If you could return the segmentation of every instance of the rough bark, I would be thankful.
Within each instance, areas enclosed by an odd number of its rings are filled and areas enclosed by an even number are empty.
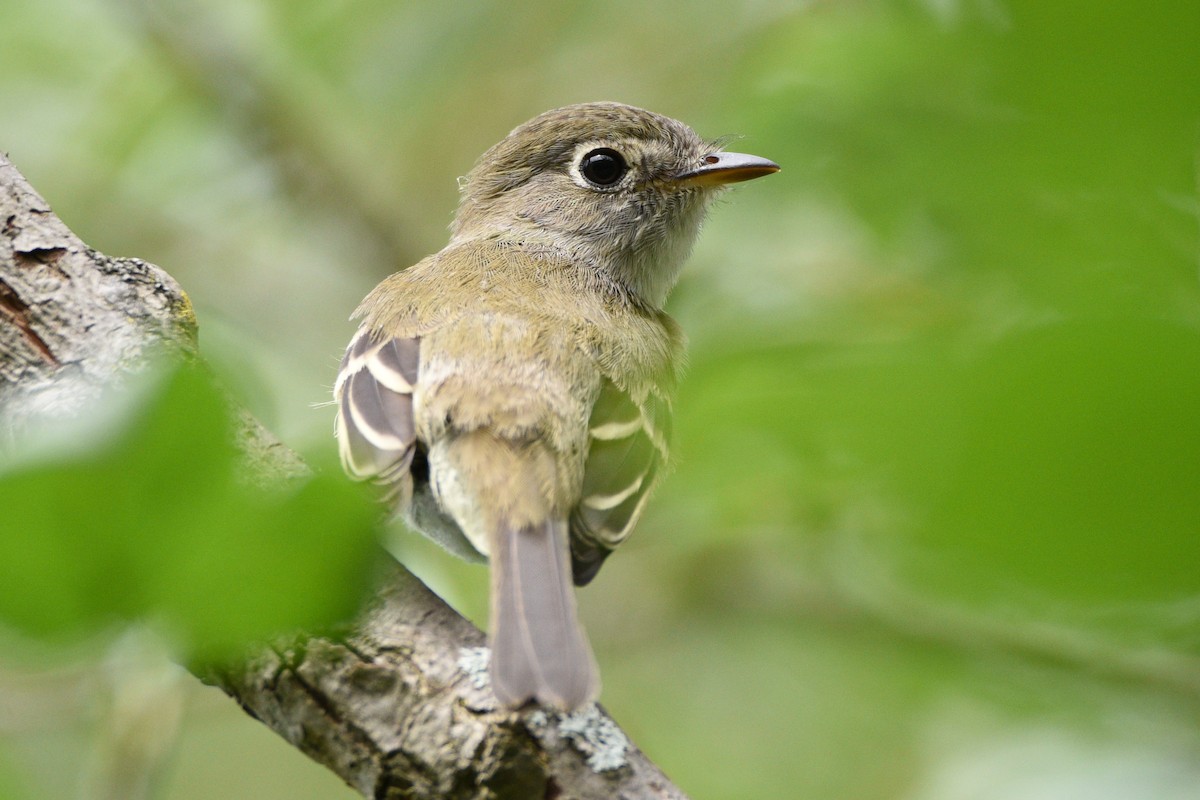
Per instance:
[[[684,798],[599,707],[569,717],[535,710],[518,714],[498,710],[487,684],[485,636],[396,564],[367,608],[339,636],[301,636],[263,648],[240,664],[208,669],[202,673],[283,738],[333,771],[368,798]],[[136,259],[112,259],[89,248],[67,229],[6,158],[0,155],[0,429],[5,437],[39,421],[76,413],[104,397],[103,388],[128,380],[164,352],[180,358],[198,358],[195,318],[184,290],[160,268]],[[244,412],[243,448],[256,479],[265,483],[302,473],[306,468],[296,455]]]
[[[89,248],[63,224],[8,160],[0,155],[0,424],[9,433],[44,415],[51,417],[76,413],[90,401],[98,399],[103,388],[122,381],[145,368],[156,353],[170,349],[182,354],[194,353],[196,326],[189,299],[176,282],[159,268],[136,259],[112,259]]]

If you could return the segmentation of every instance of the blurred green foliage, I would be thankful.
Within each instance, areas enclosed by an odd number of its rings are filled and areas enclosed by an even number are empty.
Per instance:
[[[631,541],[579,597],[604,675],[604,702],[647,752],[695,797],[1028,798],[1194,798],[1200,790],[1200,315],[1200,57],[1200,4],[1187,0],[1142,4],[976,0],[853,2],[581,3],[293,2],[47,0],[7,9],[0,31],[0,144],[69,224],[98,249],[155,260],[181,281],[198,307],[203,347],[269,425],[306,450],[330,452],[328,389],[350,329],[344,318],[376,280],[444,245],[458,175],[512,126],[556,104],[618,98],[684,119],[704,134],[745,133],[735,149],[770,156],[784,172],[739,189],[715,211],[670,306],[692,338],[692,364],[677,406],[677,467]],[[41,626],[191,604],[148,582],[120,603],[93,587],[104,569],[135,572],[169,544],[101,539],[95,564],[64,563],[62,572],[0,595]],[[191,699],[202,720],[183,723],[176,765],[162,797],[211,797],[188,780],[222,757],[208,724],[242,733],[253,723]],[[473,619],[486,620],[485,574],[402,532],[395,549]],[[71,492],[99,462],[95,454],[36,487],[82,523],[56,527],[47,549],[100,522]],[[221,787],[222,796],[330,796],[337,783],[273,790],[252,764]],[[202,592],[232,536],[162,576]],[[174,519],[133,520],[146,492],[189,493],[130,475],[122,519],[142,532],[172,526]],[[224,604],[189,631],[221,642],[252,631],[223,624]],[[304,571],[273,586],[324,589],[321,575]],[[220,460],[209,462],[209,494],[228,488]],[[19,784],[57,786],[47,770],[29,767]],[[312,498],[311,514],[350,514],[332,500]],[[281,772],[300,775],[303,762],[277,753]],[[13,763],[41,763],[12,738]],[[277,606],[254,625],[280,624],[290,611]],[[285,512],[254,505],[241,524]],[[332,554],[325,539],[286,550]],[[353,565],[354,536],[332,573]],[[61,724],[86,740],[87,722]]]
[[[377,514],[358,487],[329,471],[269,489],[255,483],[244,455],[237,450],[228,399],[203,370],[188,365],[164,376],[149,398],[131,408],[120,430],[76,431],[81,443],[63,459],[14,465],[0,473],[0,507],[11,510],[0,519],[0,561],[6,568],[0,587],[0,620],[30,635],[60,637],[86,635],[123,621],[156,620],[188,653],[205,658],[235,656],[272,635],[298,630],[320,630],[347,620],[367,593]]]
[[[821,346],[783,346],[753,356],[733,380],[716,364],[712,383],[773,389],[750,414],[798,441],[789,463],[844,462],[841,481],[871,480],[894,511],[880,526],[892,548],[905,580],[925,591],[950,591],[955,600],[1062,617],[1089,605],[1186,601],[1200,588],[1200,425],[1193,410],[1200,407],[1197,164],[1200,63],[1195,57],[1200,7],[1184,3],[1087,9],[1068,3],[1013,2],[986,7],[948,6],[931,20],[930,9],[894,4],[867,14],[860,8],[822,9],[778,29],[753,70],[794,77],[757,108],[764,129],[791,131],[811,157],[793,153],[822,202],[847,207],[866,229],[876,268],[860,295],[830,310]],[[1152,641],[1153,612],[1124,633]],[[739,333],[752,341],[763,339],[762,324]]]

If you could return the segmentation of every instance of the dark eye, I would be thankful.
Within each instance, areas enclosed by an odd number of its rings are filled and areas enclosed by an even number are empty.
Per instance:
[[[580,162],[580,170],[583,176],[590,182],[598,186],[606,187],[615,184],[624,176],[629,168],[621,154],[611,148],[598,148],[587,153]]]

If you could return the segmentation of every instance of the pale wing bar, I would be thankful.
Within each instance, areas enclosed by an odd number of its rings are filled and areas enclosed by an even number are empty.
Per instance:
[[[350,475],[359,480],[371,479],[381,483],[398,483],[405,477],[413,459],[415,442],[412,402],[413,387],[418,377],[419,339],[389,339],[379,342],[366,329],[360,330],[345,353],[334,392],[338,403],[337,433],[343,466]]]
[[[668,458],[671,429],[670,401],[656,390],[649,391],[640,403],[606,379],[595,404],[589,421],[590,437],[581,501],[571,513],[572,566],[575,584],[584,585],[594,578],[608,554],[630,534]]]

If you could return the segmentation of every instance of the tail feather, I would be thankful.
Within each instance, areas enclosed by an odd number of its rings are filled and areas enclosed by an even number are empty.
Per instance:
[[[578,620],[572,585],[566,520],[551,520],[538,525],[502,530],[494,539],[492,555],[492,645],[491,676],[494,692],[503,705],[516,708],[531,700],[567,710],[579,709],[598,695],[598,673],[588,641]]]

